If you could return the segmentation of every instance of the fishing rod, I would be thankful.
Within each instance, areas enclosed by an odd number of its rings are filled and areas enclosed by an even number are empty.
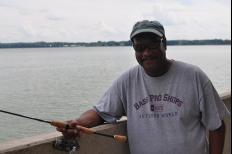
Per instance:
[[[55,127],[69,129],[75,129],[73,128],[65,122],[53,120],[54,121],[50,121],[37,118],[27,116],[16,113],[11,112],[3,110],[0,110],[0,112],[16,116],[29,119],[34,120],[40,122],[46,123],[51,125]],[[89,134],[94,134],[106,137],[112,138],[117,141],[120,142],[125,142],[127,141],[127,137],[126,136],[118,135],[111,135],[97,132],[89,128],[88,128],[81,126],[77,126],[75,127],[84,133]]]

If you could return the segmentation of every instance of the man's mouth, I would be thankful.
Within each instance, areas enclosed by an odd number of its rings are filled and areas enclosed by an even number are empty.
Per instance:
[[[159,60],[159,56],[154,56],[150,58],[143,58],[142,60],[143,62],[148,61],[154,61]]]

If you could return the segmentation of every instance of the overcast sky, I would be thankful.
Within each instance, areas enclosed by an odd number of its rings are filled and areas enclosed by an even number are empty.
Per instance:
[[[104,41],[108,41],[113,40],[118,41],[125,40],[129,40],[129,36],[132,27],[136,21],[146,19],[160,21],[164,26],[166,30],[166,35],[169,40],[178,39],[212,39],[216,38],[223,39],[231,39],[231,0],[0,0],[0,42],[24,42],[47,41],[83,42]]]

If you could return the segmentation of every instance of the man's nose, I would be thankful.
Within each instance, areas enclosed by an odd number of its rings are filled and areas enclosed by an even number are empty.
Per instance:
[[[152,50],[151,52],[151,49],[147,48],[145,48],[143,52],[143,55],[147,55],[151,54]]]

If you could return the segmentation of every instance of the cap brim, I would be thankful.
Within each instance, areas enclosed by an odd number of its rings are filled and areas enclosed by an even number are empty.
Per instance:
[[[138,30],[131,34],[130,39],[131,39],[136,35],[141,33],[150,32],[155,34],[161,37],[163,37],[163,34],[160,32],[154,29],[140,29],[142,30]]]

